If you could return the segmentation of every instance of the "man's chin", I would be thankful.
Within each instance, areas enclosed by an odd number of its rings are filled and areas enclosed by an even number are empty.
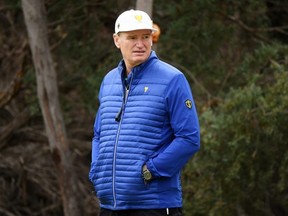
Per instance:
[[[135,55],[133,56],[133,60],[136,62],[140,62],[141,63],[145,61],[146,61],[149,56],[148,56],[145,54],[140,54],[142,55],[138,54],[140,55]]]

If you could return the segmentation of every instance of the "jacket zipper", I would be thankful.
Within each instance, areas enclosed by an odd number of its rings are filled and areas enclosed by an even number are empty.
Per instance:
[[[116,140],[113,155],[113,182],[112,186],[113,194],[114,208],[116,208],[116,196],[115,185],[115,181],[116,163],[116,156],[118,141],[120,133],[121,123],[122,125],[122,119],[124,112],[125,108],[128,98],[129,93],[133,78],[133,73],[131,79],[131,80],[128,86],[125,86],[125,90],[124,99],[122,103],[121,108],[118,114],[116,115],[119,117],[114,119],[119,122],[118,128],[117,131]]]

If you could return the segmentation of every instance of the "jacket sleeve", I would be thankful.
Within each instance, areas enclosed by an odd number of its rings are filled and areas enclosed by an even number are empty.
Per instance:
[[[95,120],[93,128],[94,133],[92,141],[92,158],[91,162],[93,163],[93,162],[97,161],[99,149],[99,145],[100,129],[100,125],[101,119],[100,114],[100,110],[98,110]]]
[[[197,113],[192,94],[189,84],[184,75],[180,74],[175,77],[171,82],[166,93],[166,106],[168,110],[170,121],[171,129],[174,135],[172,142],[168,144],[164,151],[154,156],[147,161],[147,166],[154,177],[170,177],[181,170],[188,161],[200,148],[200,131]]]
[[[95,166],[98,158],[99,150],[100,131],[101,129],[101,120],[100,105],[99,108],[96,114],[96,115],[93,127],[93,133],[91,155],[91,164],[89,174],[89,178],[92,183],[93,183],[93,177],[95,173]],[[100,97],[102,85],[101,85],[100,89],[100,93],[98,97],[100,103]]]
[[[93,133],[92,146],[92,150],[91,163],[96,162],[98,157],[99,149],[100,132],[101,128],[101,115],[100,111],[101,101],[101,97],[103,86],[104,81],[102,81],[100,88],[98,97],[99,103],[100,104],[96,115],[93,127]]]
[[[92,141],[92,148],[91,159],[91,163],[90,170],[88,176],[91,182],[93,183],[95,181],[93,180],[95,175],[96,164],[98,156],[99,150],[99,145],[100,127],[100,121],[101,123],[100,116],[100,110],[97,111],[99,112],[97,112],[93,128],[94,128],[94,133]]]

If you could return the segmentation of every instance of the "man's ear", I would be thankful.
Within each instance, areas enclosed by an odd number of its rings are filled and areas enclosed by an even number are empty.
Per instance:
[[[120,47],[119,39],[120,39],[118,34],[114,33],[113,35],[114,43],[117,48],[121,48]]]

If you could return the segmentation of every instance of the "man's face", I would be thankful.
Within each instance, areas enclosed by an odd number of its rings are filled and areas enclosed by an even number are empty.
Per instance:
[[[134,30],[136,31],[123,32],[117,33],[119,34],[114,34],[114,42],[116,46],[120,49],[124,60],[128,71],[132,68],[142,63],[147,60],[149,56],[151,51],[152,41],[152,34],[151,30]]]

